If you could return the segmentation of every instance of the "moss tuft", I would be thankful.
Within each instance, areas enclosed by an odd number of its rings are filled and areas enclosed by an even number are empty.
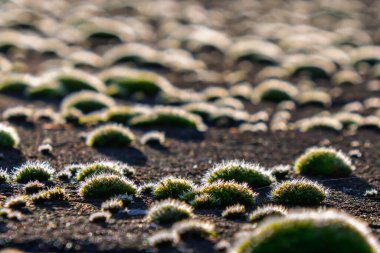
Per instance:
[[[229,219],[243,218],[245,216],[246,210],[245,206],[238,204],[237,204],[230,206],[226,207],[222,213],[222,217]]]
[[[336,119],[332,117],[324,116],[316,116],[309,118],[300,120],[296,123],[302,132],[306,132],[317,129],[325,130],[329,130],[337,132],[340,132],[343,128],[343,126],[341,122]]]
[[[164,127],[185,128],[203,131],[207,129],[206,125],[205,125],[200,117],[194,114],[188,112],[182,109],[174,107],[168,107],[156,106],[150,113],[139,116],[134,117],[130,122],[131,125],[136,126],[155,126]]]
[[[36,204],[38,204],[51,201],[63,201],[68,200],[69,197],[65,190],[60,187],[54,187],[56,188],[52,188],[45,190],[41,191],[35,194],[30,197],[32,202]]]
[[[45,188],[45,185],[42,183],[38,181],[33,181],[24,185],[23,190],[24,188],[25,193],[29,194],[33,194],[39,192]]]
[[[248,221],[252,223],[256,223],[260,222],[269,217],[273,218],[274,217],[278,217],[285,216],[287,215],[287,211],[284,207],[276,205],[268,205],[266,206],[265,206],[258,208],[249,215]]]
[[[33,111],[34,113],[33,109],[23,106],[17,106],[15,107],[11,107],[5,110],[2,115],[3,119],[13,123],[26,122],[30,121],[32,119]]]
[[[179,235],[180,239],[196,239],[212,237],[216,235],[215,226],[214,224],[207,221],[204,221],[191,219],[189,220],[185,220],[175,223],[172,228],[175,233]]]
[[[10,126],[0,123],[0,148],[13,148],[17,147],[20,141],[20,139],[16,129]]]
[[[302,155],[296,160],[294,167],[295,172],[301,174],[318,176],[337,177],[342,177],[349,176],[355,169],[349,157],[345,155],[342,151],[338,151],[332,148],[314,147],[309,149]]]
[[[134,141],[135,137],[133,133],[127,128],[120,125],[110,124],[112,125],[105,125],[97,128],[91,132],[89,134],[85,143],[89,146],[98,147],[121,146],[128,146]]]
[[[231,181],[226,182],[222,181],[217,181],[210,184],[205,185],[199,189],[195,190],[195,198],[191,202],[192,206],[203,208],[224,207],[236,204],[249,205],[254,204],[257,194],[252,191],[247,184],[243,183],[238,183]]]
[[[327,211],[319,211],[295,212],[284,217],[268,220],[262,223],[253,231],[241,237],[229,251],[231,253],[276,253],[280,252],[285,253],[305,252],[312,253],[334,253],[338,252],[351,253],[373,253],[377,252],[379,245],[371,234],[369,228],[351,216],[333,211],[329,210]]]
[[[90,222],[95,223],[104,223],[108,222],[111,218],[111,213],[109,212],[105,212],[101,211],[103,212],[97,212],[90,215],[89,220]]]
[[[145,145],[163,145],[165,141],[165,135],[163,132],[153,131],[152,131],[145,134],[141,137],[141,143]]]
[[[14,209],[21,209],[27,206],[27,201],[25,197],[23,196],[13,196],[15,197],[11,197],[5,200],[4,205],[5,208]]]
[[[187,204],[186,203],[171,199],[167,199],[156,203],[150,208],[146,219],[150,222],[160,223],[164,224],[165,223],[171,223],[182,220],[190,218],[193,216],[193,211],[192,207]]]
[[[269,101],[278,103],[283,101],[290,100],[294,100],[296,96],[297,96],[299,92],[297,88],[290,83],[283,81],[274,79],[271,79],[264,81],[257,86],[254,90],[253,92],[254,96],[253,95],[253,100],[257,102],[264,101]]]
[[[123,201],[119,198],[111,198],[111,199],[104,201],[101,206],[102,211],[104,211],[112,213],[116,213],[123,209],[124,205]]]
[[[281,204],[300,205],[317,205],[324,201],[328,195],[328,191],[321,185],[315,182],[308,180],[299,180],[285,181],[276,186],[271,193],[271,196],[274,202]]]
[[[277,179],[283,179],[287,177],[291,172],[291,166],[289,165],[279,165],[272,167],[270,171],[276,178]]]
[[[82,169],[80,169],[77,173],[76,179],[79,181],[82,181],[92,176],[99,174],[113,174],[115,175],[122,176],[121,163],[117,162],[109,161],[97,161],[90,164],[84,165]]]
[[[84,181],[80,186],[79,193],[82,197],[87,198],[97,198],[104,199],[116,196],[117,195],[122,194],[135,195],[137,191],[135,184],[131,181],[119,176],[110,174],[103,174],[99,175],[96,175]]]
[[[177,234],[174,232],[170,230],[162,230],[155,233],[149,237],[149,245],[159,248],[167,247],[171,247],[175,245],[179,242],[179,238]]]
[[[158,199],[165,199],[170,198],[177,199],[182,197],[186,194],[192,191],[194,187],[193,182],[190,181],[185,179],[177,178],[170,176],[162,179],[158,182],[153,192],[153,195]]]
[[[5,184],[9,182],[10,180],[10,176],[6,170],[0,169],[0,184]]]
[[[251,188],[268,186],[274,182],[275,180],[271,173],[263,168],[257,164],[249,163],[242,161],[230,161],[217,164],[207,174],[203,180],[208,183],[212,183],[219,180],[228,181],[234,181],[240,183],[247,183]]]
[[[64,112],[73,109],[79,110],[81,113],[86,114],[90,113],[104,109],[109,108],[115,105],[115,101],[111,98],[103,94],[95,92],[87,91],[80,91],[82,92],[75,93],[68,96],[62,101],[61,106],[61,111]]]
[[[16,182],[21,183],[26,183],[32,181],[38,181],[42,182],[47,181],[51,179],[54,172],[54,170],[48,162],[32,161],[34,162],[27,162],[17,168],[14,174],[14,178]]]

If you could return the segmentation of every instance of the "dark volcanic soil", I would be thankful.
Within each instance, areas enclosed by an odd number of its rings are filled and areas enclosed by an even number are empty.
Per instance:
[[[135,144],[131,148],[95,149],[86,146],[81,136],[86,129],[80,129],[69,126],[58,126],[52,130],[49,125],[17,126],[22,140],[19,150],[1,150],[5,157],[0,161],[0,167],[12,168],[27,160],[48,160],[58,171],[66,164],[76,162],[89,162],[101,159],[115,159],[134,165],[137,171],[136,178],[137,183],[153,181],[167,175],[181,176],[200,182],[203,174],[216,162],[232,159],[244,159],[248,161],[258,162],[268,167],[280,164],[291,164],[306,148],[316,145],[330,145],[348,152],[353,149],[360,150],[362,157],[352,157],[357,169],[353,177],[329,180],[314,178],[331,189],[330,198],[323,205],[344,210],[367,221],[378,237],[380,237],[380,198],[363,197],[364,192],[369,189],[380,188],[379,158],[380,154],[380,134],[369,130],[362,130],[354,135],[338,134],[327,131],[314,131],[306,133],[288,132],[262,133],[238,133],[234,128],[226,129],[212,128],[203,135],[181,130],[167,129],[168,140],[165,148],[156,148]],[[88,221],[89,215],[99,209],[100,202],[88,202],[80,198],[77,193],[77,185],[65,184],[72,198],[66,203],[50,203],[46,205],[30,208],[21,222],[11,221],[1,224],[0,245],[13,246],[30,251],[80,250],[85,251],[104,250],[121,251],[128,249],[141,250],[145,245],[141,244],[157,227],[144,221],[144,217],[138,212],[147,208],[151,202],[151,198],[138,198],[129,208],[133,215],[119,215],[105,226],[93,224]],[[216,223],[219,234],[218,240],[223,239],[231,240],[233,234],[239,230],[243,223],[226,220],[220,217],[220,211],[197,211],[198,218],[211,220]],[[37,148],[45,138],[51,138],[54,148],[52,156],[45,156],[38,153]],[[1,198],[23,192],[18,184],[7,187],[1,187]],[[13,99],[0,96],[1,110],[17,102]],[[269,201],[267,197],[270,188],[258,190],[260,194],[259,203]],[[191,243],[179,246],[185,251],[192,252]],[[212,248],[211,242],[202,242],[199,247],[208,247]],[[355,148],[351,146],[356,140],[361,145]],[[140,135],[142,130],[134,130]]]
[[[216,163],[224,160],[239,159],[259,163],[268,168],[281,164],[293,164],[296,158],[308,148],[314,146],[330,146],[350,154],[356,169],[352,177],[335,179],[311,178],[330,188],[330,196],[321,207],[340,209],[362,219],[368,223],[376,237],[380,240],[380,194],[375,197],[364,196],[365,190],[376,189],[380,192],[380,132],[373,130],[360,130],[356,133],[315,130],[305,133],[296,131],[256,133],[241,133],[235,128],[223,128],[211,127],[204,134],[178,129],[160,129],[166,132],[167,141],[164,147],[153,147],[136,143],[128,148],[93,149],[85,145],[84,134],[92,129],[91,127],[78,127],[71,125],[56,125],[40,123],[33,125],[15,125],[21,137],[20,148],[12,150],[0,149],[0,167],[12,171],[27,160],[40,160],[49,161],[59,172],[66,164],[91,162],[103,159],[116,160],[130,164],[136,168],[135,182],[139,184],[156,181],[164,176],[173,175],[194,180],[195,183],[200,183],[205,172]],[[152,197],[146,196],[138,197],[128,208],[130,214],[116,214],[106,226],[89,222],[89,216],[100,209],[101,201],[86,201],[77,194],[78,184],[55,181],[48,184],[63,186],[71,196],[67,202],[52,202],[37,206],[31,205],[26,210],[21,221],[6,220],[0,223],[0,248],[12,247],[31,252],[47,252],[68,251],[91,252],[101,251],[116,252],[157,252],[158,250],[148,246],[147,239],[152,233],[164,227],[146,222],[144,218],[146,211],[153,201]],[[216,252],[215,245],[222,240],[232,242],[235,233],[242,229],[246,223],[227,220],[221,217],[222,210],[195,210],[197,218],[214,222],[218,233],[217,238],[209,240],[183,241],[175,248],[166,248],[161,252]],[[370,91],[367,85],[369,77],[363,75],[363,83],[355,86],[339,88],[338,96],[333,95],[336,90],[330,82],[314,80],[317,88],[322,88],[332,95],[333,101],[331,108],[325,108],[331,112],[339,112],[344,104],[355,101],[361,102],[370,97],[380,97],[380,90]],[[37,108],[52,107],[58,110],[60,101],[30,100],[23,98],[0,95],[0,114],[7,108],[19,105],[31,105]],[[378,30],[379,16],[372,4],[378,7],[375,0],[367,0],[368,7],[360,28],[368,32],[373,38],[373,44],[379,45],[380,37]],[[193,82],[178,74],[156,71],[166,77],[178,88],[190,88],[199,91],[214,85],[225,87],[229,86],[224,80],[217,83],[199,81]],[[226,25],[223,29],[231,37],[253,34],[253,30],[242,30],[240,25],[249,13],[237,13]],[[220,74],[239,69],[224,64],[224,58],[214,53],[210,56],[206,51],[203,55],[207,68]],[[194,1],[187,2],[202,4],[207,11],[215,8],[214,17],[218,9],[233,9],[235,2],[218,0]],[[26,52],[26,57],[21,59],[28,66],[29,73],[38,74],[38,65],[53,57],[42,55],[30,55]],[[21,184],[0,185],[0,206],[7,197],[23,193]],[[312,116],[325,109],[316,107],[301,107],[291,113],[291,122],[303,118]],[[116,44],[109,41],[100,46],[95,41],[81,46],[100,54]],[[251,113],[266,109],[272,112],[276,110],[276,105],[262,103],[257,106],[246,102],[245,109]],[[52,155],[44,155],[38,152],[38,147],[47,138],[51,139],[53,150]],[[257,205],[269,202],[270,187],[255,189],[259,194]],[[118,15],[134,17],[135,11],[126,7],[106,14],[111,17]],[[142,17],[143,21],[150,24],[153,31],[158,33],[161,24],[153,18]],[[260,67],[253,66],[246,80],[256,86],[255,76]],[[149,129],[131,129],[139,137]],[[158,41],[146,41],[149,46],[158,47]],[[363,111],[363,115],[373,114],[375,110]],[[285,3],[291,9],[291,1],[276,1]],[[93,12],[97,13],[96,6],[92,6]],[[202,55],[193,54],[198,60]],[[263,23],[269,17],[262,16]],[[7,54],[9,60],[16,60]],[[295,83],[300,80],[289,80]],[[252,206],[249,211],[256,207]]]

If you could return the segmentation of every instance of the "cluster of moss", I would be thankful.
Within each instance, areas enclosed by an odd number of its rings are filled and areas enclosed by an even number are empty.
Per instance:
[[[194,186],[192,182],[189,180],[169,176],[162,179],[158,182],[153,191],[154,198],[155,197],[159,199],[165,199],[169,198],[178,199],[193,191]]]
[[[250,205],[254,204],[256,199],[257,194],[251,190],[249,186],[245,183],[237,183],[233,181],[217,181],[210,184],[207,184],[196,190],[194,192],[193,200],[190,202],[193,206],[202,208],[223,207],[230,206],[235,204]]]
[[[51,179],[54,172],[55,171],[48,162],[32,161],[31,163],[30,161],[23,164],[15,170],[14,175],[14,180],[19,183],[27,183],[33,181],[38,181],[42,182],[47,181]]]
[[[20,139],[16,129],[13,127],[0,123],[0,148],[14,148],[18,146],[20,141]]]
[[[167,199],[156,203],[150,208],[148,212],[147,219],[149,222],[162,223],[172,223],[181,220],[191,218],[193,215],[193,208],[184,202],[179,201],[171,199]]]
[[[304,119],[297,122],[297,124],[299,128],[302,132],[306,132],[317,129],[334,131],[335,132],[340,132],[343,128],[343,126],[341,122],[336,119],[332,117],[326,116],[315,116],[313,117]]]
[[[121,146],[128,146],[134,141],[135,137],[133,133],[127,128],[120,125],[110,124],[108,125],[100,126],[88,134],[86,144],[89,146],[98,147]]]
[[[137,191],[135,184],[131,181],[117,175],[109,174],[99,174],[101,175],[96,175],[85,180],[81,185],[79,191],[80,195],[85,198],[102,198],[104,199],[112,197],[116,195],[122,194],[126,194],[134,196]]]
[[[82,181],[92,176],[99,174],[112,174],[121,176],[122,175],[121,164],[117,162],[109,161],[97,161],[90,164],[84,165],[81,169],[77,171],[76,176],[77,181]]]
[[[239,218],[243,218],[245,216],[246,210],[245,206],[244,205],[236,204],[231,206],[226,207],[222,213],[222,217],[229,219]]]
[[[352,163],[349,157],[345,155],[342,151],[338,151],[332,148],[319,148],[315,147],[309,149],[302,155],[296,160],[294,167],[295,172],[301,174],[318,176],[337,177],[342,177],[349,176],[353,172],[355,168]]]
[[[56,188],[52,188],[45,190],[39,191],[39,192],[31,196],[30,198],[33,203],[42,203],[52,201],[63,201],[68,200],[69,197],[65,190],[60,187],[54,187]]]
[[[248,220],[249,222],[254,223],[260,222],[269,217],[273,218],[274,217],[280,217],[285,216],[287,215],[287,211],[284,207],[280,206],[272,205],[268,205],[256,209],[249,215]]]
[[[252,232],[247,233],[238,240],[229,252],[240,253],[252,252],[255,253],[268,253],[283,252],[287,253],[296,252],[302,252],[306,251],[311,253],[330,252],[336,252],[355,253],[359,252],[366,253],[373,253],[377,252],[378,246],[375,240],[366,226],[352,217],[335,211],[327,210],[329,211],[312,211],[294,212],[284,216],[268,220],[262,223]]]
[[[62,101],[61,106],[61,111],[66,112],[71,109],[75,109],[80,111],[81,113],[86,114],[104,109],[109,108],[115,105],[115,101],[111,98],[103,94],[95,92],[89,91],[80,91],[82,92],[73,93],[72,95],[68,96]]]
[[[289,82],[274,79],[270,79],[265,81],[264,81],[257,86],[254,90],[253,92],[254,96],[254,101],[258,102],[262,101],[266,101],[277,102],[277,103],[288,100],[294,100],[298,94],[299,92],[297,88]]]
[[[308,180],[305,179],[301,180],[297,180],[285,181],[279,184],[272,190],[271,194],[272,200],[276,203],[282,204],[299,205],[315,205],[319,204],[327,198],[328,194],[328,190],[321,185],[315,182]]]
[[[252,188],[257,188],[261,187],[268,186],[274,182],[275,180],[269,171],[266,170],[257,164],[247,163],[249,162],[240,161],[234,160],[236,161],[230,161],[217,164],[205,175],[204,181],[208,183],[212,183],[219,180],[228,181],[234,181],[240,183],[246,183]]]
[[[131,125],[136,126],[161,126],[192,129],[202,131],[206,130],[206,126],[200,117],[194,114],[188,112],[179,108],[173,107],[165,107],[157,106],[149,113],[134,117],[130,122]]]

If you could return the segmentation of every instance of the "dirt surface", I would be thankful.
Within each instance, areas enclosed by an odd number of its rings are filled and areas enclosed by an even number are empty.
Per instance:
[[[331,189],[330,196],[323,206],[341,209],[368,222],[375,234],[380,238],[380,198],[363,197],[364,191],[375,188],[380,189],[379,157],[380,153],[380,134],[369,130],[363,130],[352,136],[324,131],[315,131],[307,133],[286,132],[264,133],[240,133],[232,129],[211,129],[203,135],[182,130],[167,129],[168,138],[166,147],[157,149],[137,144],[125,149],[95,149],[87,147],[80,135],[88,129],[80,129],[69,126],[55,129],[46,129],[46,124],[29,127],[17,127],[22,140],[20,148],[16,150],[1,150],[5,157],[0,161],[0,167],[13,168],[28,160],[47,160],[58,170],[68,163],[87,162],[103,159],[120,160],[136,167],[136,183],[156,181],[164,176],[173,175],[184,177],[199,183],[203,175],[214,163],[232,159],[242,159],[254,162],[258,162],[267,167],[282,164],[291,164],[306,148],[327,143],[348,153],[353,148],[351,144],[357,140],[361,145],[355,149],[360,150],[362,157],[352,159],[357,169],[352,177],[339,179],[315,179]],[[37,207],[30,207],[22,222],[11,221],[1,224],[0,244],[4,246],[13,246],[30,251],[78,250],[83,251],[105,250],[122,251],[127,249],[142,250],[141,240],[145,240],[158,227],[144,221],[143,215],[120,215],[114,218],[111,223],[103,226],[90,223],[88,219],[89,215],[99,209],[100,202],[88,202],[78,197],[76,184],[65,185],[71,197],[67,203],[51,203]],[[214,221],[220,235],[217,240],[223,239],[230,240],[244,223],[225,220],[219,216],[222,210],[203,211],[195,212],[199,218]],[[129,208],[132,213],[141,214],[140,210],[146,210],[152,202],[152,198],[138,198]],[[54,150],[52,156],[45,156],[37,152],[37,148],[46,137],[52,140]],[[21,192],[22,185],[15,184],[1,189],[1,199]],[[268,195],[270,188],[259,189],[260,196],[258,204],[269,202]],[[10,105],[13,100],[2,96],[0,100],[10,102],[1,104],[2,109]],[[181,246],[187,252],[192,252],[190,244]],[[134,131],[141,134],[141,129]]]
[[[339,209],[360,218],[368,223],[375,236],[380,240],[380,196],[363,196],[367,190],[374,189],[380,190],[380,130],[361,129],[354,133],[345,131],[337,133],[329,130],[315,130],[303,133],[295,130],[274,132],[240,133],[236,127],[220,127],[212,126],[204,133],[178,129],[157,129],[166,132],[166,142],[163,148],[135,143],[129,148],[101,148],[97,149],[86,146],[83,136],[93,128],[89,126],[76,126],[69,124],[53,124],[40,122],[35,124],[15,124],[22,141],[17,149],[0,149],[0,167],[13,171],[25,161],[34,160],[49,161],[57,171],[61,171],[65,165],[72,163],[85,163],[104,159],[121,161],[132,165],[136,170],[134,181],[139,185],[149,182],[155,182],[165,176],[172,175],[192,180],[199,185],[206,171],[212,168],[213,164],[227,160],[238,159],[259,163],[268,168],[281,164],[293,165],[295,159],[309,147],[318,146],[330,146],[350,154],[356,169],[351,177],[330,179],[309,177],[330,189],[329,198],[319,207]],[[49,183],[50,186],[57,185],[64,187],[71,197],[66,202],[50,202],[39,206],[31,205],[25,210],[21,221],[7,220],[0,223],[0,248],[12,247],[30,252],[59,252],[64,251],[95,252],[99,251],[120,252],[216,252],[215,245],[221,241],[233,242],[234,234],[244,228],[246,222],[227,220],[221,217],[222,210],[194,210],[197,218],[214,222],[218,233],[216,238],[208,240],[183,241],[175,248],[156,249],[148,245],[147,240],[152,233],[166,227],[146,222],[144,218],[147,210],[155,200],[150,196],[140,196],[128,207],[129,214],[115,214],[109,223],[102,225],[89,222],[89,216],[100,209],[101,201],[91,201],[81,198],[78,194],[78,182],[64,183],[56,180]],[[333,96],[332,107],[326,108],[309,106],[299,107],[291,113],[291,122],[310,116],[323,111],[339,112],[345,104],[356,101],[362,102],[371,97],[380,97],[380,90],[369,90],[367,85],[370,77],[364,74],[362,83],[356,86],[335,88],[327,80],[314,80],[317,87],[321,88]],[[164,76],[179,88],[201,91],[208,87],[215,86],[229,88],[230,84],[225,81],[194,81],[186,74],[174,74],[168,71],[153,69]],[[8,108],[20,105],[30,105],[36,108],[44,108],[51,107],[58,111],[60,100],[32,100],[22,97],[0,95],[0,113]],[[193,54],[194,58],[204,59],[208,69],[220,73],[240,69],[224,63],[222,54],[206,50],[206,52]],[[377,1],[366,1],[368,14],[362,22],[366,31],[372,36],[374,45],[379,44],[380,38],[370,18],[379,23],[379,19],[371,8]],[[28,67],[28,73],[36,74],[40,72],[39,64],[57,57],[27,54],[22,60]],[[223,28],[231,36],[243,36],[250,31],[239,26],[241,20],[245,20],[244,15],[237,15]],[[100,54],[119,42],[115,41],[90,41],[82,47]],[[23,193],[21,184],[0,185],[0,204],[8,197]],[[204,6],[205,10],[234,8],[233,1],[188,1]],[[245,109],[251,114],[265,109],[271,114],[277,110],[276,105],[269,103],[253,104],[245,101]],[[271,187],[256,189],[259,194],[257,204],[248,208],[249,212],[262,204],[270,203],[269,194]],[[42,155],[37,149],[46,139],[50,139],[53,147],[52,155]],[[135,10],[126,7],[111,11],[107,15],[123,15],[138,16]],[[256,86],[256,74],[263,66],[253,64],[246,80]],[[163,25],[153,17],[143,21],[149,24],[153,31]],[[138,138],[151,129],[131,128]],[[155,46],[161,39],[158,35],[146,44]],[[374,114],[377,109],[367,109],[362,112],[364,116]],[[118,104],[129,104],[135,101],[118,100]],[[14,55],[5,54],[9,60],[15,61]],[[147,104],[156,104],[156,101],[143,101]],[[301,79],[293,78],[291,82],[298,83]],[[298,178],[296,174],[288,178]]]

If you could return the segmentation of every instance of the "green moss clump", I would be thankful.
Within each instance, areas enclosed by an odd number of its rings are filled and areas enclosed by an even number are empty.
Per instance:
[[[2,169],[0,169],[0,184],[5,184],[9,182],[10,178],[10,177],[7,171],[6,171]]]
[[[271,196],[274,202],[281,204],[300,205],[317,205],[324,201],[328,195],[328,191],[321,185],[315,182],[308,180],[293,180],[291,181],[285,181],[276,186],[271,193]]]
[[[19,209],[23,208],[27,206],[27,201],[25,197],[23,196],[13,196],[15,197],[11,197],[5,200],[4,205],[5,208],[15,209]]]
[[[33,181],[38,181],[42,182],[47,181],[51,179],[54,172],[54,170],[50,165],[48,162],[33,161],[35,162],[27,162],[22,165],[18,168],[16,170],[14,176],[15,181],[19,183],[27,183]]]
[[[155,233],[151,236],[149,238],[149,245],[153,246],[158,248],[171,247],[175,245],[179,242],[179,238],[177,234],[170,230],[162,230]]]
[[[105,125],[97,128],[91,132],[89,134],[87,138],[86,145],[94,147],[99,147],[122,146],[128,146],[134,141],[135,137],[133,133],[128,128],[118,125],[110,124],[112,125]]]
[[[226,181],[230,181],[232,180],[239,183],[247,183],[251,188],[268,186],[274,182],[275,180],[269,171],[267,171],[257,164],[248,163],[243,161],[228,161],[230,162],[225,162],[215,165],[214,168],[209,171],[205,177],[205,182],[210,183],[220,180]]]
[[[237,204],[235,205],[229,206],[225,208],[225,209],[222,213],[222,217],[229,219],[243,218],[245,216],[246,210],[245,206],[243,205]]]
[[[33,203],[38,204],[50,201],[63,201],[68,200],[69,197],[64,190],[60,187],[56,187],[54,188],[53,188],[41,191],[31,196],[31,199]]]
[[[171,199],[167,199],[162,201],[155,204],[150,208],[147,216],[147,220],[151,222],[159,223],[163,224],[167,223],[171,223],[182,220],[190,218],[193,216],[193,211],[192,207],[187,204],[186,203]]]
[[[98,174],[112,174],[122,176],[122,173],[119,162],[107,161],[98,161],[93,163],[85,165],[82,169],[77,172],[77,176],[76,177],[78,181],[82,181],[90,177],[91,176]]]
[[[134,183],[122,177],[116,175],[108,174],[103,174],[99,175],[96,175],[84,181],[80,187],[79,192],[80,195],[85,198],[97,198],[104,199],[112,197],[118,195],[122,194],[135,195],[137,191]]]
[[[269,79],[261,83],[254,89],[253,93],[253,97],[254,101],[258,102],[263,101],[268,101],[277,103],[288,100],[294,100],[296,96],[297,96],[299,92],[297,88],[289,82],[273,79]]]
[[[181,239],[199,239],[212,237],[216,235],[215,226],[214,224],[207,221],[196,220],[194,219],[189,219],[191,220],[186,220],[180,221],[174,224],[172,228],[175,233],[178,234]]]
[[[81,113],[86,114],[98,111],[104,109],[109,108],[115,105],[115,101],[112,98],[100,93],[89,91],[83,91],[74,93],[69,96],[65,97],[61,104],[61,111],[68,111],[71,109],[78,109]]]
[[[192,129],[196,130],[203,131],[207,128],[200,117],[194,114],[188,112],[182,109],[177,108],[173,107],[155,107],[150,113],[134,117],[130,122],[131,125],[136,126],[151,126],[166,127],[183,128]]]
[[[104,211],[112,213],[116,213],[120,211],[124,208],[124,202],[119,198],[111,198],[111,199],[104,201],[101,206],[102,211]]]
[[[306,252],[311,253],[360,253],[376,253],[379,246],[375,239],[370,233],[370,229],[365,225],[348,215],[329,210],[325,211],[297,212],[281,218],[271,219],[262,223],[253,231],[240,238],[230,250],[231,253],[302,253]]]
[[[252,223],[255,223],[260,222],[269,217],[280,217],[285,216],[287,215],[287,211],[284,207],[280,206],[272,205],[266,205],[268,206],[261,207],[252,212],[249,216],[248,221]]]
[[[351,162],[350,158],[346,156],[343,152],[336,150],[332,148],[325,148],[313,148],[309,149],[302,155],[296,160],[294,167],[295,172],[299,174],[312,175],[316,176],[337,177],[342,177],[349,176],[353,171],[355,169]]]
[[[16,129],[10,126],[0,123],[0,148],[13,148],[17,147],[20,141],[20,139],[16,130]]]
[[[170,198],[177,199],[182,197],[187,193],[192,191],[194,186],[192,182],[188,180],[169,176],[160,180],[155,187],[153,194],[156,198],[161,199],[165,199]]]
[[[46,186],[42,183],[38,181],[33,181],[24,185],[23,190],[24,188],[25,193],[29,194],[33,194],[38,192],[44,189],[45,187]]]
[[[231,181],[223,182],[225,181],[218,181],[206,185],[195,191],[195,196],[191,203],[193,206],[202,208],[223,207],[234,205],[234,204],[251,205],[255,202],[257,194],[252,191],[247,184],[243,183],[238,183]]]
[[[123,124],[129,124],[130,120],[135,117],[147,113],[151,110],[147,107],[143,106],[137,106],[133,107],[127,106],[116,106],[109,108],[106,112],[105,120],[108,122],[113,122]]]

